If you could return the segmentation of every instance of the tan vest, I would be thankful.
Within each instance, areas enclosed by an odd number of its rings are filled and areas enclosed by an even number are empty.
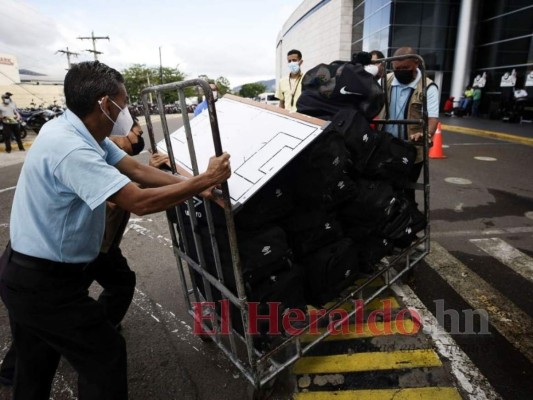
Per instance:
[[[422,80],[420,80],[411,95],[408,101],[408,105],[405,112],[404,119],[422,119]],[[418,132],[422,132],[422,125],[407,125],[403,126],[403,129],[407,129],[405,137],[409,140],[410,135]],[[389,73],[387,76],[386,94],[387,98],[387,104],[390,104],[391,86],[394,77],[394,73]],[[415,163],[420,163],[423,159],[423,146],[417,146],[417,157]],[[386,115],[385,108],[384,106],[378,116],[379,119],[390,119],[389,115]],[[426,91],[429,86],[436,84],[430,79],[426,77]]]

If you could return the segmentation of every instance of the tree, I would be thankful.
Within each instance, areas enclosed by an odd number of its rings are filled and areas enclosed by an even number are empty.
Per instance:
[[[126,89],[130,98],[130,102],[133,103],[141,101],[140,94],[143,89],[147,87],[158,85],[161,83],[160,78],[160,72],[159,67],[148,67],[143,64],[135,64],[121,72],[124,77]],[[185,74],[181,72],[176,68],[163,67],[163,82],[168,83],[182,81],[185,79]],[[178,94],[174,91],[167,91],[163,96],[163,103],[168,104],[173,103],[178,100]],[[190,95],[194,92],[192,90],[186,90],[186,96]]]
[[[222,76],[221,76],[217,78],[215,82],[216,82],[218,89],[219,92],[221,96],[231,91],[230,87],[230,83],[228,79]]]
[[[216,79],[212,79],[207,76],[208,75],[203,74],[198,76],[199,79],[202,79],[211,84],[212,83],[216,84],[218,89],[219,95],[219,97],[222,96],[231,91],[230,88],[230,83],[228,79],[222,76],[221,76]],[[200,93],[200,90],[198,90],[198,95],[199,103],[202,99],[202,97]]]
[[[240,90],[239,93],[240,96],[250,98],[254,98],[260,94],[261,93],[265,92],[266,86],[260,83],[249,83],[243,85]]]

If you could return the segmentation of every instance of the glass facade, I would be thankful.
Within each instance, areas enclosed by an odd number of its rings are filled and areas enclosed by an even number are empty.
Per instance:
[[[441,100],[449,96],[454,66],[458,26],[462,0],[354,0],[352,52],[379,50],[390,57],[398,47],[412,46],[424,58],[429,77],[440,71],[442,77],[441,88]],[[528,71],[533,70],[533,5],[531,0],[493,0],[489,1],[473,0],[474,4],[472,20],[473,38],[470,71],[471,75],[466,78],[470,84],[476,75],[487,72],[486,92],[498,92],[500,79],[504,72],[515,69],[517,73],[517,86],[522,84]]]
[[[479,9],[479,15],[475,38],[476,46],[473,59],[473,74],[487,72],[487,90],[498,91],[501,77],[506,72],[510,72],[515,68],[517,75],[516,86],[522,86],[528,71],[533,70],[533,5],[530,0],[495,0],[488,2],[480,2]]]

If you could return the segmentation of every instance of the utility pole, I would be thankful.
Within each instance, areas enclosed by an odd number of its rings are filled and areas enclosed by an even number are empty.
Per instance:
[[[149,96],[149,100],[150,104],[154,104],[153,103],[152,93],[150,91]],[[147,79],[148,87],[152,86],[151,85],[149,75],[146,76]]]
[[[68,63],[68,69],[66,70],[70,70],[71,68],[71,61],[70,56],[72,55],[77,57],[80,54],[78,53],[69,51],[68,47],[66,47],[66,50],[60,50],[56,51],[56,55],[57,53],[61,53],[66,54]]]
[[[162,63],[161,50],[161,46],[159,46],[159,50],[160,64],[160,83],[163,84],[163,74]]]
[[[93,53],[95,61],[98,59],[97,55],[103,53],[96,50],[96,40],[106,39],[110,41],[109,36],[102,37],[104,36],[99,37],[95,37],[94,35],[94,31],[92,31],[90,37],[79,37],[76,39],[85,40],[92,40],[93,44],[93,48],[92,50],[88,49],[86,51]]]

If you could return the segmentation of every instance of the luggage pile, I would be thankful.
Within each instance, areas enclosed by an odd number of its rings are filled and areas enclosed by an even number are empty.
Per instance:
[[[373,129],[370,122],[383,106],[383,93],[371,75],[365,72],[361,63],[334,62],[328,65],[322,64],[309,71],[303,78],[303,91],[298,103],[298,111],[331,121],[323,133],[279,172],[235,213],[238,244],[248,301],[260,302],[264,310],[269,302],[281,302],[280,310],[295,308],[306,310],[307,303],[319,307],[333,299],[344,289],[354,283],[355,275],[371,273],[377,262],[397,248],[407,248],[426,225],[425,217],[404,193],[408,183],[407,177],[416,160],[416,148],[412,145],[395,138],[388,133]],[[233,268],[223,213],[219,207],[212,207],[220,260],[223,267],[225,285],[234,290]],[[211,239],[204,219],[205,209],[200,204],[196,209],[198,224],[196,232],[201,236],[206,269],[215,275],[214,254],[211,250]],[[185,238],[180,243],[189,247],[187,254],[196,254],[193,237],[193,227],[187,224]],[[181,206],[180,210],[185,218],[188,214],[187,206]]]

